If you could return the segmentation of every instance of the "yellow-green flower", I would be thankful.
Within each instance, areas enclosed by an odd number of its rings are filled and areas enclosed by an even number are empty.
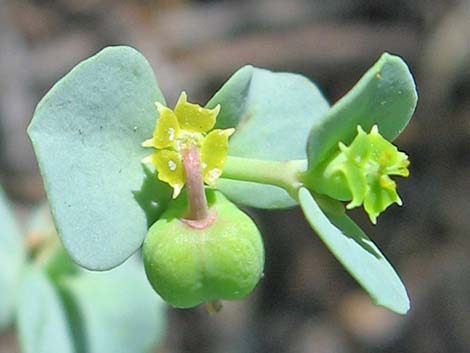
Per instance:
[[[235,130],[231,129],[213,129],[220,109],[220,104],[213,109],[206,109],[197,104],[189,103],[185,92],[182,92],[173,111],[157,102],[156,104],[159,114],[153,137],[143,142],[142,146],[156,148],[153,154],[145,158],[144,162],[153,164],[157,171],[159,179],[169,184],[174,189],[173,198],[178,196],[185,183],[185,176],[182,155],[185,149],[195,146],[200,150],[201,170],[204,182],[210,186],[214,186],[216,181],[220,177],[226,159],[228,147],[228,140]]]
[[[362,205],[369,216],[372,223],[376,223],[377,216],[393,203],[401,206],[402,202],[396,190],[396,183],[390,176],[398,176],[407,177],[409,173],[408,167],[410,163],[406,154],[400,151],[390,142],[381,136],[376,125],[371,128],[370,133],[366,133],[359,125],[357,128],[358,134],[349,146],[339,142],[338,151],[322,164],[314,176],[313,183],[316,191],[342,201],[351,201],[346,205],[348,210]]]

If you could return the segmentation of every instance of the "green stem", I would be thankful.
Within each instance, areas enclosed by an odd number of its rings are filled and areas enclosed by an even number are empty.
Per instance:
[[[307,167],[307,160],[274,161],[251,159],[238,157],[228,156],[223,171],[221,178],[245,181],[270,185],[277,186],[286,190],[290,196],[297,200],[297,194],[298,190],[303,184],[301,180],[301,176]]]
[[[222,310],[223,306],[222,302],[219,300],[214,300],[216,301],[211,301],[207,303],[206,303],[205,307],[208,314],[212,315],[216,314]]]

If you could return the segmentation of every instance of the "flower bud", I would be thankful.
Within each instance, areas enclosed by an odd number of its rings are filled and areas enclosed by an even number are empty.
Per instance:
[[[377,216],[393,203],[403,204],[396,190],[396,183],[389,177],[395,175],[405,177],[409,175],[409,160],[405,153],[398,151],[397,147],[382,137],[375,125],[368,134],[358,125],[358,134],[349,146],[339,142],[338,151],[309,173],[308,180],[309,188],[317,193],[326,195],[341,201],[351,201],[345,206],[349,209],[363,205],[372,223],[375,224]]]

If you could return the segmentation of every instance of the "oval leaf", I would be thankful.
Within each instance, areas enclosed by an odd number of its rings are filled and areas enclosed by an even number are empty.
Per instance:
[[[299,202],[306,218],[312,227],[331,252],[346,269],[368,293],[375,304],[382,306],[400,314],[404,314],[408,311],[410,306],[406,289],[395,271],[391,265],[376,246],[350,218],[342,210],[322,210],[307,189],[301,188],[299,192]]]
[[[0,276],[0,330],[11,323],[17,297],[17,292],[25,259],[23,240],[6,198],[0,187]]]
[[[305,148],[311,125],[328,110],[329,106],[321,93],[313,83],[303,76],[290,73],[275,73],[270,71],[249,66],[245,66],[234,74],[209,102],[206,107],[214,108],[217,104],[221,104],[221,110],[217,119],[216,128],[236,128],[235,132],[230,139],[228,154],[233,156],[280,161],[306,158]],[[294,206],[296,202],[283,190],[276,187],[238,181],[225,182],[222,178],[217,187],[235,202],[248,206],[263,208],[282,208]],[[234,186],[237,191],[233,193]]]
[[[366,73],[359,81],[345,96],[332,106],[330,110],[319,119],[315,120],[309,136],[307,150],[310,170],[316,166],[338,148],[338,142],[342,142],[348,145],[353,139],[356,134],[358,124],[367,132],[377,123],[380,132],[387,140],[391,141],[399,135],[409,122],[415,109],[417,101],[417,93],[413,78],[406,63],[399,57],[385,53]]]
[[[152,351],[162,338],[165,330],[165,311],[166,305],[155,293],[149,285],[142,267],[134,257],[120,267],[107,272],[99,273],[92,273],[83,270],[80,275],[66,278],[59,282],[72,323],[79,353],[126,353],[130,352],[143,353]]]
[[[148,188],[147,176],[141,165],[142,158],[149,153],[139,146],[146,139],[152,135],[157,111],[154,102],[165,103],[151,68],[145,58],[134,49],[127,47],[109,47],[78,65],[52,88],[38,105],[28,131],[36,153],[54,219],[63,244],[74,260],[83,267],[96,270],[104,270],[117,266],[129,257],[141,244],[146,234],[148,225],[162,210],[170,195],[164,186],[157,188],[162,192],[151,195],[156,198],[151,202],[142,196],[142,188]]]
[[[64,312],[62,304],[58,295],[46,276],[40,270],[31,268],[28,272],[23,282],[19,298],[17,326],[22,353],[48,353],[52,352],[71,353],[75,353],[72,337],[70,333],[67,318]]]

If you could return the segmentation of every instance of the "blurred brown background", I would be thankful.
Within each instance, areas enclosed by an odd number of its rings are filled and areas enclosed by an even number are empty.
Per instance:
[[[245,301],[226,304],[221,314],[210,317],[202,310],[169,310],[169,327],[164,345],[157,351],[167,353],[194,352],[254,353],[269,352],[315,353],[470,352],[470,1],[423,0],[411,1],[338,0],[320,1],[296,0],[240,0],[236,1],[144,0],[115,1],[107,0],[0,0],[0,182],[21,211],[43,199],[42,184],[25,130],[37,102],[56,81],[77,63],[107,45],[128,44],[143,52],[152,64],[162,89],[171,106],[182,89],[193,99],[203,104],[237,68],[247,63],[271,69],[302,73],[317,83],[332,103],[342,96],[384,50],[401,55],[409,64],[417,82],[420,98],[415,118],[397,144],[408,153],[412,162],[410,179],[398,181],[405,205],[400,208],[393,206],[373,228],[361,212],[355,212],[356,219],[376,241],[401,274],[410,293],[412,309],[407,316],[402,317],[373,306],[309,228],[298,210],[252,213],[263,230],[267,257],[265,276],[254,293]],[[0,352],[15,352],[14,334],[0,338]]]

